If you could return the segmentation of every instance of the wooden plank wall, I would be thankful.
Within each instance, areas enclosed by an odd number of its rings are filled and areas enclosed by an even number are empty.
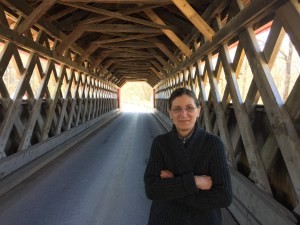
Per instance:
[[[167,100],[171,92],[178,87],[186,87],[196,92],[202,109],[199,121],[203,128],[220,136],[226,145],[228,162],[231,166],[235,200],[230,209],[241,224],[297,224],[296,219],[300,214],[300,163],[299,114],[300,99],[299,91],[300,75],[299,66],[294,77],[295,81],[289,95],[284,97],[279,91],[279,87],[275,84],[273,75],[276,71],[272,70],[278,62],[276,57],[281,56],[280,47],[287,33],[294,48],[296,59],[293,66],[299,65],[300,46],[299,29],[300,20],[299,1],[287,1],[284,5],[265,12],[263,16],[257,12],[267,4],[259,1],[254,1],[245,9],[240,1],[231,1],[231,12],[226,22],[217,16],[213,19],[211,25],[217,33],[211,41],[199,35],[192,45],[194,57],[182,62],[179,70],[155,86],[155,108],[168,117],[168,105]],[[265,45],[260,45],[257,35],[266,29],[270,29]],[[248,88],[243,87],[241,82],[247,68],[249,76]],[[273,19],[265,20],[258,28],[256,22],[261,21],[269,17]],[[236,47],[234,57],[230,51]],[[247,61],[248,67],[242,66]],[[251,190],[251,197],[247,194]],[[246,90],[246,95],[241,93]],[[222,15],[221,11],[217,15]],[[241,25],[242,20],[245,24]]]

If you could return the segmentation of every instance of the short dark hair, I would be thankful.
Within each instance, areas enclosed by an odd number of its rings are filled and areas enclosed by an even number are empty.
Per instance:
[[[186,95],[190,97],[194,100],[195,105],[198,107],[199,105],[198,100],[194,92],[193,91],[186,88],[178,88],[174,90],[171,95],[168,101],[169,110],[170,108],[171,110],[172,103],[174,99],[181,96],[185,94]]]

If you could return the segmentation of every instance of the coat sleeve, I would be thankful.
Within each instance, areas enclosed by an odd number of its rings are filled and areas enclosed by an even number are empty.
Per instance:
[[[163,136],[159,136],[154,139],[152,144],[150,156],[145,172],[144,177],[145,189],[147,197],[152,200],[169,200],[181,198],[190,195],[190,194],[198,192],[194,179],[194,176],[191,170],[187,170],[179,176],[173,178],[167,179],[160,179],[160,171],[166,168],[164,167],[163,144]]]
[[[209,150],[212,154],[210,158],[210,162],[209,166],[210,174],[208,174],[212,177],[213,183],[213,187],[209,190],[200,190],[196,193],[193,193],[187,196],[178,199],[176,200],[189,206],[197,209],[204,210],[216,208],[221,208],[229,206],[232,200],[232,191],[230,175],[225,155],[224,146],[221,140],[217,136],[212,136]]]

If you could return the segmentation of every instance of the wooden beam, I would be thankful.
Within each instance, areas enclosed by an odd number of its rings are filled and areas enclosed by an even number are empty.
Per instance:
[[[202,45],[198,49],[191,57],[190,59],[183,62],[176,68],[171,72],[174,74],[193,63],[194,63],[199,59],[203,58],[208,53],[213,51],[218,48],[221,43],[225,43],[227,42],[238,34],[240,30],[253,24],[258,21],[265,16],[269,14],[273,7],[278,7],[279,4],[283,4],[287,1],[271,0],[266,0],[264,1],[254,1],[248,6],[239,13],[227,24],[219,31],[216,34],[211,42],[206,42]]]
[[[167,75],[167,74],[165,70],[163,68],[157,61],[153,60],[149,61],[151,62],[151,64],[155,66],[164,76],[165,79]]]
[[[300,140],[290,116],[282,102],[277,89],[273,87],[274,83],[272,81],[271,74],[268,66],[260,53],[259,46],[255,37],[254,31],[249,27],[240,34],[241,43],[244,47],[253,75],[257,87],[265,106],[265,109],[272,128],[272,131],[275,136],[279,146],[292,182],[299,202],[300,196],[300,188],[296,188],[300,186],[300,180],[298,172],[300,171],[300,164],[298,163],[300,159],[300,151],[299,153]]]
[[[300,54],[300,31],[299,27],[300,19],[300,11],[299,0],[298,3],[294,0],[289,0],[288,3],[283,6],[276,11],[276,18],[278,18],[283,26],[289,37],[296,49],[298,53],[299,56]]]
[[[211,55],[210,57],[206,57],[206,62],[205,69],[208,77],[211,90],[210,92],[212,100],[215,110],[217,116],[216,117],[216,122],[218,126],[220,133],[220,135],[225,144],[227,152],[227,158],[230,164],[235,168],[236,168],[236,160],[234,154],[231,137],[230,137],[228,128],[227,124],[227,120],[225,115],[225,111],[223,107],[222,106],[222,102],[220,96],[217,82],[213,68],[211,60]],[[204,77],[204,72],[202,72],[200,67],[201,63],[198,63],[196,69],[198,69],[198,73],[203,75],[201,76]]]
[[[36,25],[40,28],[43,29],[46,33],[58,40],[62,40],[67,36],[62,32],[60,31],[44,17],[42,17],[37,21]],[[4,4],[8,6],[11,10],[14,10],[20,12],[21,16],[22,16],[26,17],[26,15],[30,15],[34,10],[29,4],[23,1],[15,0],[1,0]],[[14,33],[15,31],[9,29],[9,30],[4,27],[4,30],[2,27],[1,30],[3,34],[5,30],[5,35],[10,35],[12,36],[7,38],[9,39],[16,38],[14,39],[22,42],[20,43],[26,47],[29,43],[32,48],[32,42],[28,43],[28,37],[27,39],[22,37],[15,34]],[[44,48],[40,48],[40,46],[33,45],[35,46],[34,48],[38,49],[37,52],[41,51],[46,54],[49,55],[48,49]],[[73,44],[72,47],[73,50],[82,54],[83,54],[83,49],[78,46]],[[51,57],[53,56],[53,52],[50,53]],[[74,65],[72,66],[76,67],[78,66]],[[2,26],[0,23],[0,27]]]
[[[18,117],[19,111],[22,104],[22,97],[24,96],[25,92],[29,90],[28,85],[29,87],[29,82],[31,77],[38,58],[38,57],[35,53],[31,53],[29,57],[27,67],[21,77],[15,92],[16,92],[14,96],[12,97],[13,101],[11,101],[5,115],[3,122],[0,127],[0,137],[1,135],[0,144],[0,156],[2,155],[6,156],[5,153],[5,148],[10,135],[14,125],[17,117]]]
[[[90,45],[85,51],[84,54],[82,54],[80,59],[79,60],[80,63],[84,61],[85,60],[97,50],[99,46],[94,45]]]
[[[201,104],[201,110],[203,110],[203,115],[204,119],[205,127],[208,132],[212,132],[212,128],[211,121],[209,117],[209,108],[207,99],[207,95],[205,91],[205,85],[202,79],[201,63],[199,60],[198,62],[194,64],[196,68],[195,74],[195,78],[197,78],[198,82],[199,90],[199,94],[198,98]],[[191,66],[190,69],[191,71]]]
[[[293,121],[299,121],[300,119],[300,110],[299,112],[300,104],[299,92],[300,88],[300,76],[299,76],[296,81],[294,86],[285,104],[290,115]]]
[[[106,53],[102,53],[94,62],[91,66],[91,69],[93,69],[97,67],[98,65],[99,67],[99,64],[109,55]]]
[[[191,56],[192,52],[189,48],[189,47],[184,44],[176,35],[175,33],[169,30],[166,30],[164,29],[162,30],[169,39],[180,49],[182,53],[189,57]],[[158,24],[165,25],[165,24],[158,16],[153,10],[147,9],[149,10],[144,10],[144,11],[149,18],[153,21]]]
[[[158,82],[162,80],[163,79],[159,79],[161,78],[151,69],[149,71],[150,76],[156,81]]]
[[[230,65],[230,61],[229,50],[227,45],[222,45],[220,53],[221,53],[222,63],[224,70],[227,82],[229,86],[230,90],[230,95],[232,99],[233,104],[235,113],[242,139],[244,143],[245,149],[249,163],[250,169],[253,174],[252,178],[258,186],[268,194],[272,195],[271,188],[268,179],[259,150],[252,127],[245,105],[244,105],[240,94],[235,72]]]
[[[57,53],[58,54],[60,55],[69,47],[85,32],[88,26],[86,25],[81,25],[80,23],[80,25],[76,27],[76,29],[67,36],[62,42],[62,43],[57,46],[55,50]]]
[[[205,22],[202,18],[189,4],[186,0],[172,0],[172,1],[178,8],[191,22],[200,32],[201,33],[210,41],[212,40],[212,38],[215,34],[214,30]]]
[[[135,41],[137,42],[131,41],[127,41],[129,42],[110,43],[109,44],[97,45],[96,46],[107,49],[115,49],[126,48],[137,49],[150,48],[154,48],[156,45],[152,43],[140,41]]]
[[[158,48],[174,63],[178,65],[180,64],[180,60],[173,55],[173,54],[164,44],[156,42],[155,45]]]
[[[84,10],[99,14],[112,17],[131,22],[139,24],[160,29],[171,29],[171,27],[166,25],[167,24],[159,24],[133,17],[124,15],[120,13],[114,12],[109,11],[104,9],[99,8],[90,6],[88,5],[72,3],[73,4],[66,3],[62,3],[69,6],[78,8]]]
[[[150,57],[152,56],[153,58],[153,55],[143,51],[136,50],[129,48],[111,48],[114,50],[110,51],[103,51],[109,53],[110,55],[112,54],[116,55],[120,53],[118,52],[132,53],[136,54],[135,59],[136,57],[145,56]]]
[[[158,61],[166,68],[169,70],[170,70],[170,66],[171,67],[165,59],[160,55],[158,55],[160,54],[153,49],[149,48],[148,47],[148,52],[150,52],[157,60]]]
[[[170,3],[171,5],[172,1],[170,0],[95,0],[92,2],[97,3],[109,3],[130,4],[128,3],[137,4],[163,4]],[[92,1],[89,0],[59,0],[62,2],[82,2],[87,3]]]
[[[7,19],[5,15],[4,9],[2,5],[0,5],[0,22],[6,26],[9,27],[9,25]]]
[[[105,73],[106,68],[107,70],[109,66],[110,66],[115,62],[113,61],[109,61],[100,69],[100,73],[101,75],[104,71]]]
[[[52,16],[47,17],[47,20],[50,22],[52,22],[62,17],[71,13],[76,10],[77,10],[77,8],[69,7],[65,9],[60,11],[55,14],[50,15]]]
[[[160,7],[155,10],[156,14],[167,24],[174,25],[176,25],[177,29],[181,33],[185,34],[189,34],[194,28],[193,24],[186,20],[186,18],[182,18],[182,16],[180,12],[176,9],[180,14],[180,16],[177,16],[179,15],[173,13],[170,9],[172,8],[170,7]],[[176,30],[175,33],[177,33]],[[175,7],[174,8],[175,10]]]
[[[134,8],[123,10],[122,10],[118,12],[124,15],[128,15],[141,12],[142,11],[146,9],[151,9],[163,6],[163,5],[167,5],[165,4],[161,4],[157,5],[144,5],[138,6]],[[83,21],[81,22],[87,24],[96,23],[100,23],[108,20],[113,18],[114,17],[110,16],[103,18],[103,16],[98,16],[100,17],[94,17]]]
[[[138,35],[128,35],[127,37],[123,37],[108,39],[97,41],[92,42],[91,44],[96,45],[106,44],[108,43],[121,42],[130,40],[141,39],[143,38],[156,36],[159,34],[140,34]]]
[[[45,14],[57,1],[58,0],[44,0],[26,19],[20,24],[17,30],[18,33],[23,34]]]
[[[161,74],[160,75],[159,71],[158,71],[153,67],[148,68],[153,72],[154,72],[156,76],[160,78],[162,80],[166,78]]]
[[[22,151],[30,146],[32,134],[37,120],[40,113],[40,108],[43,102],[43,97],[46,91],[47,91],[47,87],[51,72],[56,69],[55,68],[54,61],[51,61],[51,63],[48,63],[47,66],[45,76],[44,74],[42,78],[41,76],[41,81],[37,96],[36,97],[37,101],[34,102],[30,115],[26,124],[24,132],[19,144],[18,151]]]
[[[153,33],[160,34],[163,32],[159,29],[153,28],[148,28],[144,26],[138,25],[120,24],[96,24],[94,25],[90,25],[87,29],[87,31],[100,32],[106,32],[104,33],[110,32],[114,32],[119,33],[117,32],[138,33]]]

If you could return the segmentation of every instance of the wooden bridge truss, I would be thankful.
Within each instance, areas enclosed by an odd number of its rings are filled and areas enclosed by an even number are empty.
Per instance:
[[[240,223],[259,224],[296,224],[300,214],[300,138],[300,95],[300,67],[299,63],[300,43],[300,2],[295,0],[234,0],[194,1],[176,0],[150,1],[144,0],[122,1],[54,0],[25,0],[0,0],[0,156],[4,170],[12,166],[18,155],[54,137],[60,136],[119,108],[118,91],[127,81],[145,81],[154,88],[156,109],[162,117],[168,117],[167,100],[171,92],[178,87],[187,87],[197,92],[202,110],[199,121],[203,128],[220,136],[225,143],[228,161],[231,167],[235,200],[230,209]],[[0,171],[0,179],[9,173]],[[282,78],[278,82],[275,78],[277,74]]]

